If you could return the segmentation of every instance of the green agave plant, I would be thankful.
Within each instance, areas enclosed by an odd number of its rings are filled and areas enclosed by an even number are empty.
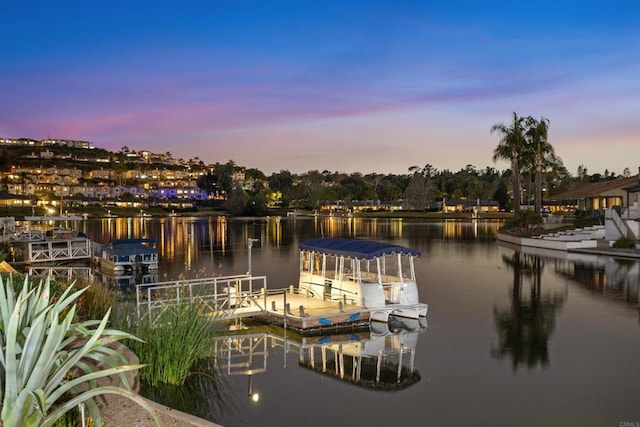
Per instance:
[[[5,280],[0,279],[0,383],[1,422],[5,427],[22,426],[51,426],[69,411],[84,403],[96,426],[102,425],[99,409],[93,398],[106,394],[115,394],[127,397],[141,405],[150,413],[156,424],[160,424],[155,412],[140,396],[131,391],[125,372],[141,368],[143,365],[128,364],[124,356],[108,344],[124,339],[137,339],[128,333],[107,328],[109,312],[100,320],[75,322],[76,301],[86,288],[73,292],[73,286],[69,286],[59,298],[51,297],[49,279],[34,288],[30,286],[28,275],[20,292],[16,295],[12,275]],[[124,387],[99,385],[97,379],[118,374]]]

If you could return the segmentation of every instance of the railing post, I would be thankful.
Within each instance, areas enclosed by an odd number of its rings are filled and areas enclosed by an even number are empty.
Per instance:
[[[151,290],[149,287],[147,290],[147,298],[148,312],[149,320],[151,320]]]
[[[139,319],[140,315],[140,299],[139,295],[140,291],[140,287],[138,284],[136,287],[136,310],[137,316]]]

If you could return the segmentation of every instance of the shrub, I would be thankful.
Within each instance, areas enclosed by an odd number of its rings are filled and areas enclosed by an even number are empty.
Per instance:
[[[615,248],[620,248],[631,249],[635,248],[636,242],[636,241],[637,240],[626,237],[622,237],[618,239],[613,243],[612,247]]]
[[[73,291],[73,286],[68,286],[57,299],[51,293],[50,279],[33,287],[27,275],[22,285],[14,286],[13,276],[5,278],[0,277],[0,397],[2,404],[0,414],[1,424],[8,427],[17,426],[50,426],[63,419],[68,412],[84,404],[97,426],[101,424],[100,414],[94,397],[106,394],[117,394],[135,401],[146,409],[159,425],[159,420],[153,411],[141,397],[131,391],[124,372],[137,369],[143,366],[126,364],[126,358],[108,345],[120,340],[136,338],[129,334],[116,330],[106,329],[109,312],[100,320],[75,321],[77,302],[85,290]],[[125,388],[98,385],[97,379],[118,375]]]
[[[133,309],[127,310],[123,303],[118,305],[119,309],[123,309],[123,315],[116,316],[118,327],[129,331],[145,341],[128,340],[126,344],[136,353],[142,363],[149,365],[139,373],[142,380],[153,387],[162,384],[183,385],[195,363],[199,360],[212,355],[212,340],[218,333],[219,323],[213,319],[202,315],[202,302],[193,301],[174,306],[167,307],[160,316],[152,321],[146,317],[140,318],[126,314],[136,311]]]
[[[522,210],[509,219],[505,222],[504,229],[520,233],[531,234],[535,232],[538,225],[543,224],[543,219],[541,215],[531,210]]]

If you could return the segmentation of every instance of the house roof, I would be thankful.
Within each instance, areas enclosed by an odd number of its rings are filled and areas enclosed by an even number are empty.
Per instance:
[[[626,178],[619,178],[612,180],[601,181],[593,183],[588,183],[564,192],[550,196],[549,199],[555,201],[562,200],[583,199],[581,198],[597,197],[606,192],[617,189],[623,189],[639,182],[639,175]]]

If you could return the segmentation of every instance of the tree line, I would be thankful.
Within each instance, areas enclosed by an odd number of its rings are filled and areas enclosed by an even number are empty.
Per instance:
[[[454,199],[483,200],[496,200],[504,210],[519,211],[523,203],[532,203],[537,213],[543,206],[543,199],[583,183],[617,178],[616,173],[606,170],[604,174],[597,173],[589,175],[584,165],[580,165],[575,177],[568,172],[549,139],[550,120],[544,117],[521,116],[514,112],[510,122],[493,124],[488,131],[498,136],[498,142],[493,151],[493,161],[506,160],[510,162],[510,168],[500,171],[493,167],[478,168],[470,163],[456,172],[448,169],[439,170],[429,163],[422,166],[409,166],[406,174],[349,173],[312,170],[302,174],[295,174],[286,169],[268,176],[256,169],[249,169],[236,165],[234,161],[214,164],[210,171],[198,179],[198,186],[209,193],[225,194],[227,208],[233,213],[263,214],[269,206],[277,205],[284,208],[317,209],[321,203],[336,201],[373,201],[388,202],[402,200],[405,209],[422,211],[432,209],[435,202]],[[239,187],[231,177],[238,172],[245,172],[245,186]],[[629,176],[628,167],[622,175]]]

